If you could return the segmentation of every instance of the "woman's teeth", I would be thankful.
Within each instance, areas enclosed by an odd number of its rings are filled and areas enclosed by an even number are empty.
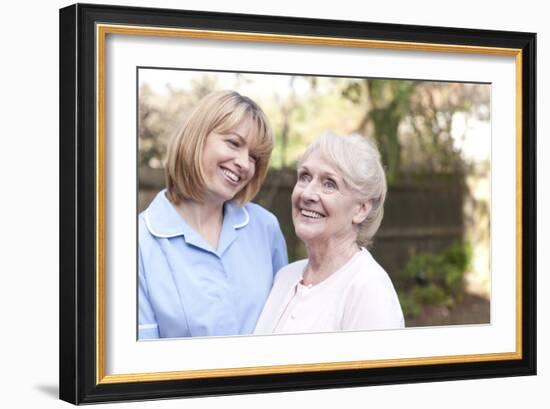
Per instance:
[[[306,210],[302,209],[301,212],[302,215],[306,217],[318,219],[324,217],[322,214],[309,210]]]
[[[223,171],[224,175],[234,182],[238,182],[240,179],[240,177],[234,173],[226,169],[221,170]]]

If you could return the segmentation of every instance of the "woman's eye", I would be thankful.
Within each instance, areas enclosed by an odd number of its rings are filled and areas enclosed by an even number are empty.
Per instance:
[[[331,180],[326,180],[323,184],[324,188],[328,190],[336,190],[337,188],[337,186],[335,182]]]
[[[226,141],[230,146],[235,147],[239,147],[239,143],[236,140],[228,139]]]
[[[257,157],[254,155],[249,155],[249,159],[252,163],[256,163],[257,161]]]
[[[305,173],[302,173],[298,175],[298,180],[302,182],[308,182],[311,178],[309,174]]]

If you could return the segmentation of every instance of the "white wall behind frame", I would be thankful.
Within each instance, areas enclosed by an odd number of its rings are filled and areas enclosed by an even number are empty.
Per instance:
[[[3,49],[1,65],[4,157],[0,164],[3,192],[1,204],[3,218],[2,229],[3,288],[0,304],[3,314],[0,382],[3,386],[2,407],[64,408],[70,406],[57,400],[58,358],[58,181],[58,8],[68,5],[68,1],[32,1],[10,2],[4,8],[4,20],[0,28]],[[332,2],[300,2],[289,0],[266,2],[235,0],[229,3],[218,0],[147,0],[119,1],[89,0],[87,3],[133,5],[232,12],[373,21],[395,23],[451,26],[538,32],[538,136],[538,209],[549,209],[547,176],[550,172],[549,147],[546,137],[550,131],[544,114],[550,111],[547,94],[540,91],[548,88],[545,73],[549,72],[548,59],[550,55],[547,41],[550,33],[542,3],[529,0],[509,4],[468,0],[442,6],[440,2],[396,0],[392,2],[358,2],[351,0]],[[539,375],[535,377],[509,378],[271,394],[265,394],[139,403],[114,404],[110,407],[208,408],[229,407],[249,408],[268,407],[315,407],[356,406],[426,408],[503,407],[521,407],[527,402],[538,402],[532,407],[541,407],[549,400],[550,364],[546,347],[550,321],[546,317],[549,310],[548,296],[541,296],[550,291],[546,273],[550,268],[547,247],[550,222],[547,212],[540,210],[538,217],[538,271]]]

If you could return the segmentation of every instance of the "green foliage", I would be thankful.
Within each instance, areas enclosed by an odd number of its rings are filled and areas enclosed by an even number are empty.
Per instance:
[[[401,305],[406,316],[410,318],[417,316],[421,311],[422,305],[441,305],[451,308],[461,301],[464,291],[464,273],[470,268],[472,256],[471,244],[464,242],[457,242],[441,253],[422,253],[411,258],[405,267],[400,277],[399,292]]]
[[[341,92],[342,97],[363,108],[364,112],[357,128],[360,133],[368,134],[369,124],[372,128],[372,134],[378,142],[383,162],[386,168],[386,176],[389,183],[395,182],[401,169],[401,145],[399,139],[399,126],[403,119],[408,115],[411,97],[418,82],[412,81],[378,80],[364,80],[351,81]]]

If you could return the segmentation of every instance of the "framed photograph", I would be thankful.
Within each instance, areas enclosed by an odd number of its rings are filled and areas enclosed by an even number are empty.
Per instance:
[[[60,9],[60,398],[73,404],[345,387],[536,374],[536,211],[535,126],[536,34],[528,33],[79,4]]]

